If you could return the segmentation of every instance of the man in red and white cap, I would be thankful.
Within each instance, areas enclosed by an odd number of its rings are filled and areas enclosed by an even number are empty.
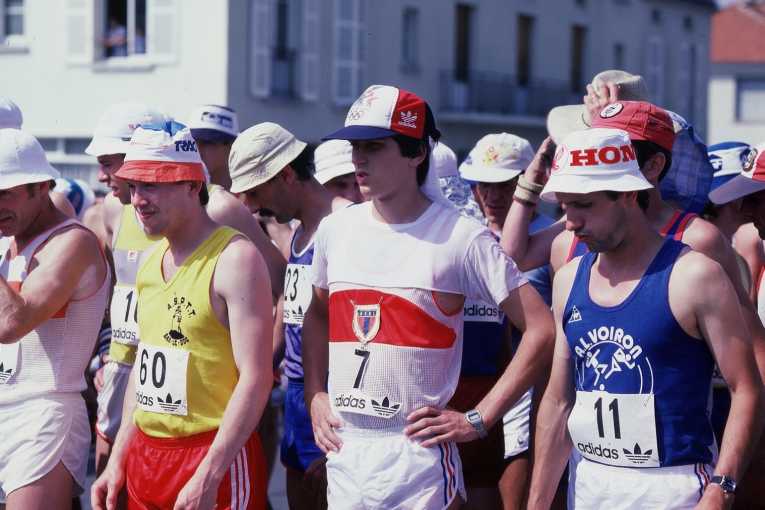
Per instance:
[[[440,138],[431,110],[421,97],[396,87],[376,85],[368,88],[350,108],[344,127],[326,138],[350,140],[356,177],[363,195],[371,200],[336,212],[322,220],[316,234],[312,269],[313,297],[303,328],[306,395],[317,443],[327,454],[328,500],[329,508],[457,508],[465,494],[456,443],[483,437],[515,401],[547,372],[553,333],[549,309],[484,227],[459,213],[440,193],[437,176],[429,173],[430,141]],[[463,307],[466,297],[498,305],[525,335],[509,369],[475,408],[465,413],[445,409],[457,384],[462,349]]]
[[[567,213],[565,224],[590,250],[559,269],[554,282],[553,308],[557,333],[552,372],[537,417],[533,473],[528,508],[548,509],[566,462],[570,458],[569,508],[729,508],[739,478],[749,462],[750,449],[759,436],[763,417],[761,384],[735,289],[719,264],[671,237],[663,237],[654,230],[639,194],[654,187],[641,172],[636,151],[626,131],[606,128],[594,128],[569,134],[558,149],[551,175],[541,195],[545,200],[557,200]],[[718,459],[709,415],[711,376],[716,362],[729,385],[733,401]]]
[[[94,508],[113,508],[118,493],[126,483],[129,508],[264,508],[266,483],[265,464],[256,429],[271,389],[271,294],[264,261],[255,246],[238,231],[215,223],[204,209],[208,198],[202,162],[188,128],[173,123],[157,127],[139,127],[134,134],[123,165],[116,175],[130,184],[131,202],[147,235],[165,237],[156,248],[146,253],[136,280],[140,342],[136,356],[138,367],[131,372],[126,401],[123,420],[107,468],[91,489]]]
[[[106,306],[110,285],[110,275],[105,257],[94,234],[55,208],[48,193],[59,174],[47,161],[43,149],[35,138],[17,129],[0,129],[0,318],[0,406],[3,418],[0,422],[0,503],[10,510],[50,508],[52,501],[59,508],[69,508],[73,497],[82,492],[85,482],[90,436],[87,412],[81,393],[86,387],[84,375]]]

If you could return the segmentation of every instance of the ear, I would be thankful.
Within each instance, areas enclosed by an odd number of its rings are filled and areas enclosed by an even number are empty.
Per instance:
[[[189,181],[190,187],[190,191],[193,196],[196,196],[201,192],[202,186],[206,186],[206,183],[202,181]]]
[[[426,141],[420,144],[420,149],[417,155],[411,158],[410,159],[410,166],[416,169],[425,159],[427,155],[427,150],[425,145]]]
[[[296,173],[289,163],[282,170],[278,175],[286,184],[290,185],[294,183],[297,179]]]
[[[659,152],[651,157],[643,166],[642,171],[647,180],[656,186],[658,183],[659,177],[664,167],[666,160],[665,155]]]

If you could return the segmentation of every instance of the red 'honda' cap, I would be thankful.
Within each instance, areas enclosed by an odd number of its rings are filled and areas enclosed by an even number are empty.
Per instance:
[[[663,109],[651,103],[642,101],[620,101],[606,106],[600,113],[592,119],[591,128],[606,128],[621,129],[627,132],[633,141],[639,140],[650,141],[671,152],[674,144],[675,134],[673,123],[667,112]]]

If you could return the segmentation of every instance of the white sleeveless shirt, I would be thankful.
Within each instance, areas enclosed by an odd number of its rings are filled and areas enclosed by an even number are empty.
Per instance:
[[[84,372],[92,353],[107,304],[111,276],[107,265],[107,274],[99,289],[89,297],[79,300],[71,300],[51,318],[39,325],[16,342],[0,345],[0,404],[10,403],[45,394],[81,392],[86,388]],[[67,220],[42,233],[35,238],[16,256],[11,258],[9,249],[13,238],[0,238],[0,274],[17,292],[22,286],[35,253],[58,231],[69,228],[85,228],[75,220]]]
[[[344,429],[401,432],[409,413],[423,406],[444,407],[453,395],[459,377],[462,345],[463,311],[461,306],[453,312],[441,310],[434,293],[450,293],[499,305],[516,288],[525,283],[524,277],[484,226],[462,215],[452,206],[434,203],[413,223],[394,225],[381,222],[372,217],[372,203],[368,202],[340,210],[323,219],[316,233],[312,274],[313,286],[329,290],[329,395],[333,409],[345,422]]]

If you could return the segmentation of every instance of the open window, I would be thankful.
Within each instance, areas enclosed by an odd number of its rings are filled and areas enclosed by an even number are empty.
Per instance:
[[[103,48],[102,54],[104,58],[112,58],[127,57],[133,55],[142,55],[146,53],[146,25],[147,17],[146,0],[106,0],[104,5]]]

